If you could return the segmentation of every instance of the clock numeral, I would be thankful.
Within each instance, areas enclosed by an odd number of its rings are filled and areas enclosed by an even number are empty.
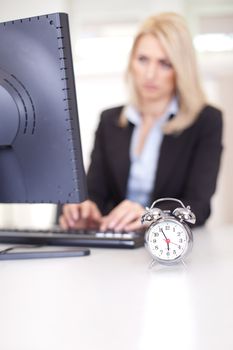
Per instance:
[[[165,254],[168,256],[170,256],[170,252],[169,251]]]
[[[155,239],[153,239],[153,243],[156,243],[158,241]]]
[[[164,253],[163,252],[163,250],[160,250],[160,254]]]
[[[155,232],[157,233],[154,233],[154,236],[157,237],[159,236],[159,233]]]
[[[181,236],[181,232],[179,232],[178,231],[177,236]]]
[[[178,247],[179,251],[181,248],[180,244]]]
[[[182,237],[180,240],[179,238],[179,243],[182,243],[183,241]]]
[[[170,230],[170,226],[168,224],[166,227],[165,225],[165,230]]]
[[[175,249],[174,251],[173,249],[173,254],[177,255],[175,254],[177,254]]]

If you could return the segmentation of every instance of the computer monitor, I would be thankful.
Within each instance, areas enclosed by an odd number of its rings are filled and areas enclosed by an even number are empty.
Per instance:
[[[63,12],[45,15],[0,23],[0,203],[55,203],[82,202],[86,197],[86,182],[82,156],[76,97],[68,20],[68,15]]]

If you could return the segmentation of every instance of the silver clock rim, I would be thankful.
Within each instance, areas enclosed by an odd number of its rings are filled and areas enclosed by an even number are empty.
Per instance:
[[[162,264],[169,265],[175,264],[179,262],[185,258],[190,252],[192,248],[193,244],[193,237],[192,232],[189,226],[184,222],[180,222],[175,219],[171,216],[167,216],[166,218],[162,218],[157,221],[152,223],[149,227],[146,232],[145,239],[145,246],[154,260],[155,260]],[[173,259],[168,260],[162,259],[157,256],[151,251],[149,243],[149,237],[151,229],[155,226],[156,226],[162,222],[167,222],[165,221],[169,221],[179,225],[184,229],[186,233],[187,239],[186,249],[183,251],[181,255]]]

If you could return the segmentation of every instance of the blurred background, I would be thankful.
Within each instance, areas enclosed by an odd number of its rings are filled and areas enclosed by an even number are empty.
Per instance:
[[[224,116],[224,150],[221,168],[217,186],[217,190],[212,202],[212,215],[207,224],[209,227],[225,225],[233,222],[231,203],[233,192],[232,180],[233,176],[233,71],[233,0],[159,0],[52,0],[10,0],[6,1],[0,0],[0,22],[4,21],[56,12],[65,12],[69,14],[71,37],[80,123],[85,166],[87,169],[95,131],[99,118],[99,114],[103,109],[124,103],[127,99],[127,94],[124,82],[124,73],[132,40],[141,22],[148,16],[165,11],[173,11],[182,14],[188,22],[193,38],[197,54],[202,82],[206,93],[211,103],[222,109]],[[0,205],[0,226],[35,227],[47,228],[54,221],[55,205],[17,205]],[[12,178],[15,174],[9,174]]]

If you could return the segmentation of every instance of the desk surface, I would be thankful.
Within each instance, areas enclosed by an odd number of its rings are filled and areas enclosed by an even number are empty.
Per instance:
[[[233,342],[233,227],[226,227],[212,232],[205,229],[194,231],[194,245],[193,250],[186,263],[186,268],[182,265],[167,267],[156,265],[153,269],[149,268],[151,258],[144,248],[134,250],[92,249],[90,256],[77,258],[13,261],[0,261],[0,349],[5,350],[123,350],[165,350],[169,349],[190,350],[233,350]]]

